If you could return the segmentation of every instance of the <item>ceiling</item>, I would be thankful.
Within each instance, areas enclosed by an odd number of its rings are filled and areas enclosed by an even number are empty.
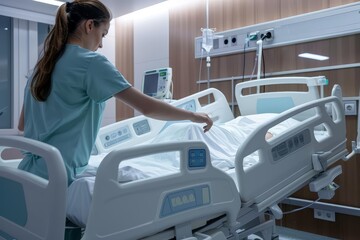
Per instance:
[[[103,3],[110,8],[113,14],[113,17],[118,17],[137,10],[162,2],[167,0],[102,0]],[[48,15],[52,15],[55,16],[57,8],[57,6],[54,6],[33,1],[34,0],[0,0],[0,5],[16,8],[29,11],[36,12]],[[67,2],[64,0],[58,0],[60,1]]]

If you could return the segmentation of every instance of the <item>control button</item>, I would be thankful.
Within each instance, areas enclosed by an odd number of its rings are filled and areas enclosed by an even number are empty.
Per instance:
[[[288,147],[291,148],[293,147],[293,143],[291,139],[288,141]]]

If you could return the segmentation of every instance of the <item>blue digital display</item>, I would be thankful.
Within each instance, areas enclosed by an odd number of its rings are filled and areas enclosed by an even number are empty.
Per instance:
[[[194,169],[205,168],[206,166],[206,153],[205,149],[190,149],[188,153],[188,168],[190,169]]]

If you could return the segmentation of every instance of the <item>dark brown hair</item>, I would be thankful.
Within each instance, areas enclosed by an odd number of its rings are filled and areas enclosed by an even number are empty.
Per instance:
[[[35,66],[35,70],[31,84],[31,92],[34,98],[39,101],[46,101],[51,91],[51,76],[56,63],[63,53],[68,39],[68,36],[74,33],[80,23],[84,20],[93,19],[96,27],[103,22],[110,21],[112,17],[108,8],[98,0],[75,0],[75,1],[66,3],[60,6],[57,12],[54,26],[45,40],[43,54]]]

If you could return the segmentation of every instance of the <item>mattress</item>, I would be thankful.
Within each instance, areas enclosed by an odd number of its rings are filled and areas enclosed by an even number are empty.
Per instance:
[[[209,148],[212,165],[226,172],[235,180],[236,176],[235,171],[235,158],[237,150],[243,143],[253,130],[266,121],[270,121],[277,114],[258,114],[238,117],[228,122],[221,124],[215,124],[209,132],[203,133],[202,124],[184,122],[173,124],[169,126],[158,134],[155,138],[142,144],[150,144],[174,141],[179,141],[196,140],[205,142]],[[87,170],[83,173],[77,176],[77,179],[68,187],[67,208],[67,217],[74,223],[82,227],[85,227],[91,202],[95,180],[96,171],[102,160],[108,153],[102,153],[102,154],[91,156]],[[180,157],[178,152],[171,152],[152,155],[121,162],[118,173],[120,182],[125,182],[167,175],[175,173],[179,171],[179,162]],[[293,119],[289,119],[268,130],[274,136],[289,128],[299,123]],[[258,157],[255,153],[246,157],[243,164],[244,169],[249,168],[258,162]]]

